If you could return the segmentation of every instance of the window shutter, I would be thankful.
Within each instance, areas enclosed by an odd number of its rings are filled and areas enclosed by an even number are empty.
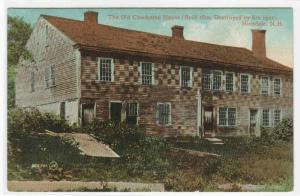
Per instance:
[[[252,78],[251,75],[248,75],[248,81],[249,79],[248,84],[248,93],[251,93],[252,88],[251,90],[251,88],[252,84],[251,86],[252,82]]]
[[[168,119],[169,117],[168,121],[168,124],[172,125],[171,124],[172,118],[171,107],[171,103],[167,104],[168,106],[168,110],[169,114]]]
[[[98,56],[97,61],[97,69],[96,76],[96,80],[100,80],[100,59]]]
[[[142,62],[139,62],[138,67],[138,77],[139,75],[138,79],[138,83],[141,84],[142,84]]]
[[[179,85],[182,86],[182,66],[180,66],[179,75],[179,77],[180,81],[178,82],[180,82]]]
[[[190,82],[189,87],[193,87],[193,67],[190,67]]]
[[[152,69],[152,85],[155,85],[155,65],[153,62],[151,67]]]
[[[156,124],[159,124],[159,103],[157,103],[156,108]]]
[[[113,83],[114,79],[114,59],[111,59],[111,80]]]
[[[236,84],[236,80],[235,73],[233,73],[233,92],[235,92],[237,87]]]
[[[226,72],[223,73],[222,71],[221,76],[221,90],[225,91],[226,89],[226,80],[225,82],[226,78]]]

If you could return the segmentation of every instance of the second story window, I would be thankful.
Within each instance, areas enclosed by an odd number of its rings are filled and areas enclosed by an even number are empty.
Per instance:
[[[55,86],[55,65],[51,65],[51,66],[46,67],[45,72],[45,76],[46,88],[48,88],[54,86]]]
[[[226,73],[225,76],[225,90],[228,91],[233,91],[234,87],[234,74],[232,73]]]
[[[203,89],[207,90],[211,89],[211,83],[210,72],[206,71],[203,71],[202,77],[202,81]]]
[[[109,58],[98,58],[98,80],[101,81],[109,82],[114,81],[114,70],[113,59]]]
[[[267,77],[262,77],[261,80],[261,95],[269,95],[269,78]]]
[[[141,83],[147,85],[153,85],[154,83],[154,65],[153,63],[145,62],[141,62],[140,65],[140,75]]]
[[[222,78],[222,72],[218,71],[214,71],[212,72],[213,74],[213,83],[212,87],[213,85],[213,90],[221,90]]]
[[[202,77],[202,81],[203,89],[208,90],[212,89],[213,90],[221,90],[222,84],[222,72],[220,71],[211,71],[213,72],[207,71],[203,71]]]
[[[31,72],[31,92],[34,92],[35,90],[35,76],[34,72]]]
[[[180,72],[181,86],[184,87],[192,87],[192,68],[185,66],[181,66],[180,68]]]
[[[156,116],[156,120],[158,125],[170,125],[171,123],[171,104],[169,103],[158,103],[157,106]]]
[[[240,79],[240,89],[241,93],[250,93],[250,79],[249,75],[245,74],[241,74]]]
[[[281,94],[281,80],[279,78],[275,78],[274,81],[274,95],[276,96],[280,96]]]
[[[269,109],[263,109],[262,114],[262,126],[265,127],[269,127],[270,125],[270,116]]]

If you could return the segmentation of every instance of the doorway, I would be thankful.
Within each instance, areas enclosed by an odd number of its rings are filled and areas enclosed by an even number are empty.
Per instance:
[[[122,103],[120,102],[110,102],[110,120],[117,122],[121,122],[122,107]]]
[[[256,109],[250,109],[250,123],[249,128],[250,136],[254,136],[256,135],[256,131],[258,126],[258,110]]]
[[[82,125],[86,125],[90,123],[94,120],[95,116],[95,104],[83,104],[82,107]]]
[[[211,135],[213,134],[213,106],[204,106],[204,115],[203,122],[204,132],[204,136]]]

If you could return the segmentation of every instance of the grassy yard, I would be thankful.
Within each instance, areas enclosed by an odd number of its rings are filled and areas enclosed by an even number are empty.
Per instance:
[[[198,138],[182,138],[191,140],[187,142],[179,142],[175,139],[165,139],[161,137],[153,137],[145,135],[142,127],[131,126],[121,123],[95,121],[87,127],[71,127],[64,121],[55,116],[34,111],[30,112],[17,109],[9,112],[8,125],[8,180],[60,180],[83,181],[116,181],[150,183],[163,183],[167,191],[221,191],[217,186],[229,183],[234,184],[244,184],[265,185],[264,191],[291,191],[293,187],[293,147],[292,143],[293,129],[293,122],[289,119],[285,120],[269,132],[264,132],[260,138],[241,137],[237,138],[222,138],[225,145],[214,145]],[[97,158],[81,155],[74,142],[57,137],[49,136],[42,134],[46,129],[58,132],[81,132],[93,134],[99,140],[107,144],[120,155],[120,158]],[[221,155],[220,157],[200,157],[183,152],[170,150],[175,147],[213,153]],[[32,164],[44,165],[46,167],[32,168]],[[234,187],[231,191],[240,191],[239,187]]]
[[[220,158],[208,157],[195,157],[191,155],[180,153],[176,153],[168,150],[166,154],[166,160],[169,164],[165,166],[165,170],[161,172],[150,170],[149,171],[141,169],[137,171],[129,166],[124,164],[117,159],[103,158],[94,158],[83,156],[73,157],[74,162],[63,165],[65,171],[71,171],[72,175],[71,180],[92,181],[117,181],[140,182],[157,182],[164,183],[167,191],[218,191],[218,185],[228,183],[255,184],[260,184],[267,185],[265,191],[291,191],[293,184],[292,175],[293,177],[293,157],[292,146],[290,143],[284,142],[273,144],[266,144],[245,138],[232,138],[230,139],[224,139],[225,145],[212,145],[205,141],[201,140],[197,143],[179,143],[171,142],[171,146],[202,151],[216,153],[222,155]],[[17,179],[26,180],[41,180],[43,177],[28,172],[28,167],[9,167],[9,179],[13,180]]]

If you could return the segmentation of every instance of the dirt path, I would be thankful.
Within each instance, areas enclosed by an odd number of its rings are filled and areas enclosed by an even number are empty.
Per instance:
[[[75,191],[83,188],[92,190],[99,189],[103,189],[104,183],[100,182],[93,181],[89,182],[75,181],[8,181],[8,191],[15,192],[20,192],[18,191],[27,192],[45,192],[62,191],[60,192],[69,191]],[[138,192],[143,191],[164,192],[164,185],[160,183],[141,183],[121,182],[107,182],[106,184],[108,188],[115,189],[119,191],[123,191],[125,190]]]

